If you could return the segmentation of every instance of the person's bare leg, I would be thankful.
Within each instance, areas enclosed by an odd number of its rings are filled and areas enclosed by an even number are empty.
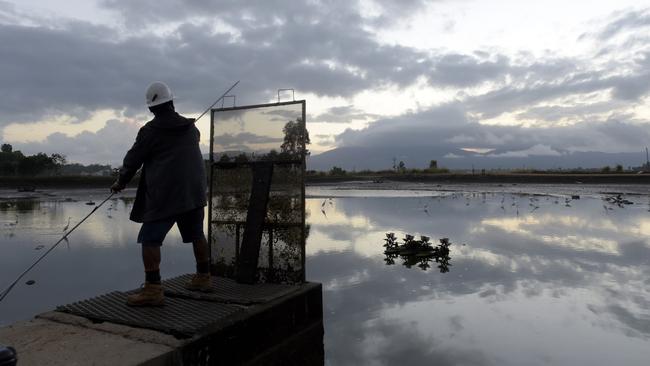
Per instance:
[[[142,246],[142,256],[144,267],[146,272],[159,271],[159,267],[161,260],[161,254],[159,246]]]
[[[209,263],[210,258],[209,257],[209,250],[207,240],[204,235],[202,237],[194,241],[193,242],[193,249],[195,258],[197,264],[202,263]]]

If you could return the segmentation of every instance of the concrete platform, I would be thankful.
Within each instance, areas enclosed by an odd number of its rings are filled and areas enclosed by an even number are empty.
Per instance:
[[[16,348],[18,353],[18,365],[126,365],[172,365],[176,363],[168,363],[169,356],[181,343],[171,336],[166,339],[162,333],[107,323],[95,324],[84,318],[56,312],[50,312],[38,316],[33,320],[22,322],[0,329],[0,343],[9,344]]]
[[[0,343],[16,347],[20,365],[241,365],[323,365],[322,289],[319,283],[306,283],[294,286],[282,285],[242,285],[216,278],[213,292],[194,297],[174,287],[185,278],[170,279],[166,289],[167,305],[161,308],[129,308],[120,301],[127,294],[117,292],[59,307],[59,311],[54,311],[38,315],[33,320],[22,322],[0,329]],[[238,290],[243,298],[237,299]]]

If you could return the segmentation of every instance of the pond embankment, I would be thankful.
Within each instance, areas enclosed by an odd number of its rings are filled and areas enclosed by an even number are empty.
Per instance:
[[[0,178],[0,188],[11,189],[47,188],[93,188],[110,187],[116,178],[109,176],[42,176],[34,177],[6,176]]]
[[[489,183],[552,184],[641,184],[650,183],[650,174],[532,174],[514,174],[505,173],[501,174],[402,174],[380,175],[358,175],[350,174],[338,176],[306,176],[306,182],[311,184],[330,183],[338,183],[348,181],[359,181],[378,182],[389,181],[445,184],[446,183],[476,183],[480,184]]]
[[[399,182],[450,184],[461,183],[465,184],[506,183],[532,184],[650,184],[650,174],[560,174],[512,174],[508,173],[498,174],[461,174],[451,173],[449,174],[397,174],[381,175],[349,174],[336,176],[324,175],[306,175],[305,180],[307,184],[313,185],[354,181],[369,182],[384,182],[388,181]],[[44,176],[42,177],[0,177],[0,188],[9,189],[38,188],[108,188],[115,181],[115,177],[107,176]],[[137,177],[128,186],[137,187]]]

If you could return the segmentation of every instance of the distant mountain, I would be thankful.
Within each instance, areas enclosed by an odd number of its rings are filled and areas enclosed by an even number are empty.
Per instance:
[[[580,152],[570,153],[559,156],[535,155],[524,157],[493,157],[467,152],[462,150],[452,151],[426,146],[409,146],[404,148],[344,147],[335,149],[316,155],[309,156],[306,169],[328,171],[335,165],[349,171],[369,169],[374,170],[391,169],[394,157],[397,162],[404,161],[407,168],[425,168],[429,166],[430,160],[437,160],[438,166],[453,169],[517,169],[524,168],[528,169],[577,168],[600,168],[606,166],[614,167],[620,163],[624,168],[631,167],[638,167],[645,163],[645,153],[624,153]]]

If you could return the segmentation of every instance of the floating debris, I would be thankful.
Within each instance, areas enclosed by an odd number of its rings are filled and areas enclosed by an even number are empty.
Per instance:
[[[88,205],[95,205],[95,202],[91,200],[91,201],[86,202],[85,204]]]
[[[34,284],[35,284],[36,281],[32,280],[27,280],[25,284],[27,285],[31,285],[30,286]]]
[[[34,248],[36,250],[40,250],[44,248],[44,245],[39,245]]]

